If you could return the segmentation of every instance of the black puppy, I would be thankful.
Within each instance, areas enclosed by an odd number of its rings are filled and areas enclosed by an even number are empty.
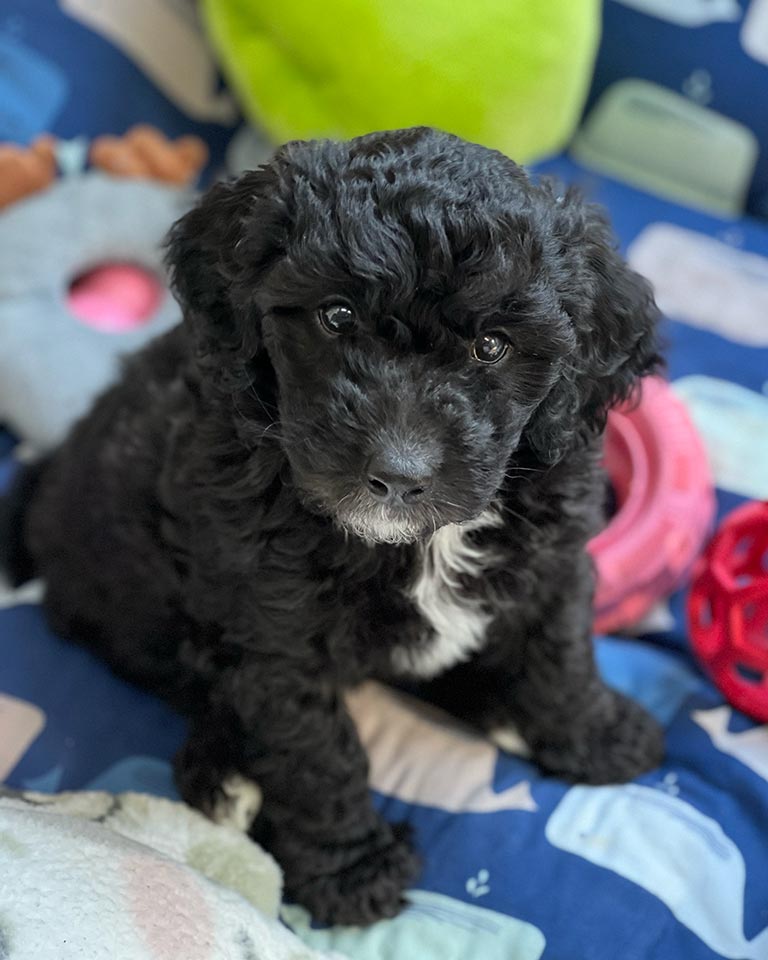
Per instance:
[[[100,653],[120,673],[156,691],[193,716],[191,734],[177,762],[178,785],[186,800],[211,812],[232,773],[253,779],[264,791],[260,833],[285,869],[287,891],[324,921],[365,922],[395,913],[418,865],[403,836],[375,814],[367,791],[367,761],[344,703],[344,690],[367,678],[422,680],[426,696],[490,731],[515,725],[545,770],[594,783],[629,779],[659,763],[662,732],[640,707],[605,687],[595,671],[591,639],[593,571],[584,546],[600,524],[605,482],[599,465],[606,411],[657,364],[656,311],[648,286],[620,260],[601,211],[528,176],[506,156],[421,127],[346,141],[290,143],[263,167],[215,187],[171,231],[168,258],[185,323],[127,362],[123,376],[38,472],[15,553],[18,568],[35,569],[47,582],[46,610],[54,629]]]

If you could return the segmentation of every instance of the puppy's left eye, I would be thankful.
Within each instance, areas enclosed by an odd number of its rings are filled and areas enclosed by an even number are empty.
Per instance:
[[[344,304],[332,304],[319,308],[318,313],[318,318],[321,325],[327,333],[337,336],[352,333],[357,323],[354,311],[348,306]]]
[[[473,343],[471,349],[471,354],[474,360],[487,364],[492,364],[497,362],[502,359],[507,352],[510,345],[508,340],[504,337],[498,334],[489,333],[480,335]]]

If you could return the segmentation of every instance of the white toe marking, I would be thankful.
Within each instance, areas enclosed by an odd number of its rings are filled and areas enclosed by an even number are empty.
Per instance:
[[[260,787],[254,782],[237,774],[229,776],[222,786],[224,797],[220,799],[213,811],[211,819],[218,824],[230,826],[242,832],[247,832],[261,808],[263,796]]]
[[[20,605],[36,605],[41,603],[44,597],[45,590],[44,583],[40,580],[32,580],[15,589],[0,575],[0,610]]]
[[[531,757],[530,749],[519,732],[513,727],[500,727],[494,729],[489,732],[489,737],[491,741],[504,751],[508,753],[523,757]]]

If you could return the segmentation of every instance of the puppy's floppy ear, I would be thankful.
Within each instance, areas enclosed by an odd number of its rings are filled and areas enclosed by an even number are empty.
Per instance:
[[[560,377],[535,414],[528,432],[529,442],[542,460],[554,464],[571,449],[603,430],[609,408],[634,394],[641,377],[655,371],[661,364],[658,335],[659,312],[649,283],[627,265],[619,253],[603,208],[584,202],[577,191],[569,190],[564,196],[555,198],[552,185],[544,184],[542,189],[548,192],[555,207],[554,232],[560,243],[560,260],[555,281],[559,288],[560,301],[574,326],[576,348],[566,360]]]
[[[287,230],[287,213],[280,197],[281,171],[276,157],[273,162],[243,175],[236,180],[218,183],[206,192],[195,207],[173,225],[166,243],[166,261],[170,272],[172,289],[184,312],[184,321],[189,330],[198,362],[222,385],[236,388],[246,375],[246,365],[259,351],[261,343],[261,318],[253,297],[253,290],[260,276],[284,248]]]

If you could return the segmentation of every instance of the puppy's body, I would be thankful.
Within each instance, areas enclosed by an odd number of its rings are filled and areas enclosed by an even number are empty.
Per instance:
[[[172,232],[170,258],[186,323],[129,361],[121,382],[106,394],[44,468],[26,522],[26,547],[48,585],[46,608],[54,628],[99,652],[120,672],[166,697],[193,716],[192,734],[176,765],[182,795],[208,811],[216,808],[223,782],[233,773],[254,779],[265,793],[259,833],[285,867],[287,889],[323,919],[363,922],[395,911],[416,864],[404,839],[373,812],[367,791],[365,758],[343,702],[343,690],[367,678],[420,680],[427,696],[489,730],[516,724],[540,764],[564,776],[598,782],[632,777],[660,759],[660,731],[640,708],[605,688],[595,673],[590,637],[592,572],[584,547],[598,526],[603,493],[598,454],[605,410],[655,364],[654,311],[647,289],[612,250],[605,224],[593,208],[534,184],[507,158],[440,133],[417,129],[341,143],[288,144],[266,168],[215,189]]]

